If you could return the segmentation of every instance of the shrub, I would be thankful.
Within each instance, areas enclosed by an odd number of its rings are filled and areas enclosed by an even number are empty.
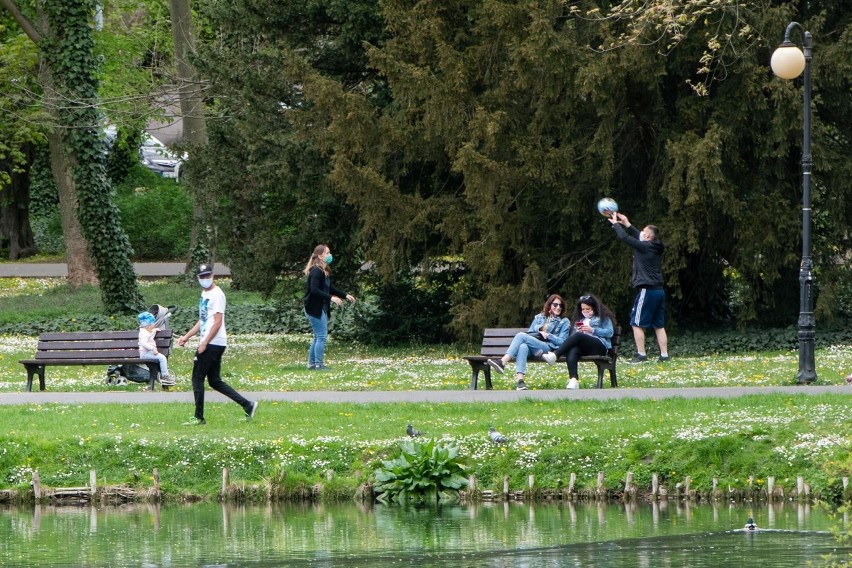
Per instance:
[[[165,260],[184,257],[188,254],[190,231],[192,220],[192,200],[185,190],[173,180],[161,177],[136,164],[120,188],[115,201],[121,212],[122,225],[129,237],[134,251],[134,260]]]
[[[362,343],[387,346],[411,343],[445,343],[453,341],[448,327],[452,317],[452,295],[455,287],[465,270],[460,263],[441,262],[434,263],[424,270],[416,268],[399,272],[395,281],[388,283],[380,282],[374,274],[369,274],[365,280],[362,295],[357,303],[339,311],[335,318],[333,332],[338,338],[356,340]]]

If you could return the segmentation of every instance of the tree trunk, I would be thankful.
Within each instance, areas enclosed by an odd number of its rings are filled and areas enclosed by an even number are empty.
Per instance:
[[[78,286],[86,284],[97,284],[98,280],[76,212],[77,208],[76,188],[72,175],[72,161],[65,148],[61,129],[54,129],[49,136],[49,142],[51,169],[58,190],[63,237],[65,245],[67,269],[68,274],[67,281],[74,286]],[[45,89],[47,99],[48,89]]]
[[[10,159],[0,162],[0,169],[4,170],[9,174],[11,182],[8,187],[0,189],[0,236],[7,240],[9,244],[9,260],[16,260],[32,255],[36,252],[33,233],[29,221],[29,188],[30,182],[29,171],[34,159],[34,153],[31,143],[20,149],[27,157],[27,166],[16,172]]]
[[[170,5],[175,58],[177,64],[179,101],[183,123],[183,138],[190,150],[207,144],[206,120],[203,103],[203,91],[195,70],[187,61],[187,56],[194,51],[194,29],[190,0],[170,0]],[[189,255],[186,268],[187,275],[191,273],[193,267],[200,262],[212,261],[209,238],[210,231],[204,226],[201,192],[192,186],[192,176],[186,179],[193,198],[193,212]]]

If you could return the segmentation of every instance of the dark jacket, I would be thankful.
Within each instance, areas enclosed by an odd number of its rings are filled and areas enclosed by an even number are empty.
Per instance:
[[[332,295],[345,298],[347,293],[338,289],[331,285],[330,277],[325,274],[321,268],[315,266],[311,268],[307,277],[305,295],[303,299],[306,313],[313,317],[320,318],[323,312],[329,314]]]
[[[632,273],[632,287],[639,288],[661,289],[664,284],[662,269],[662,257],[664,250],[664,245],[660,240],[640,241],[638,237],[641,232],[632,225],[626,229],[620,224],[616,223],[613,227],[616,232],[618,239],[634,249]]]

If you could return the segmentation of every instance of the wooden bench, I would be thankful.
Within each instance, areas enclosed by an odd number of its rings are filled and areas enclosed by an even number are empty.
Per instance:
[[[498,359],[505,354],[511,342],[517,333],[526,332],[528,328],[487,328],[484,333],[480,355],[476,356],[465,356],[464,359],[468,361],[471,366],[472,375],[471,380],[471,390],[477,390],[479,371],[484,371],[486,390],[492,390],[491,367],[486,363],[490,359]],[[616,326],[611,340],[612,346],[605,356],[585,356],[580,358],[580,362],[592,362],[596,364],[598,373],[596,388],[603,388],[604,371],[609,371],[611,387],[617,387],[616,365],[621,332],[621,326]],[[545,362],[542,357],[529,356],[528,362]],[[559,357],[558,362],[565,362],[565,357]]]
[[[34,374],[38,374],[40,391],[45,391],[45,366],[54,366],[134,364],[148,365],[150,376],[147,390],[154,390],[154,384],[159,372],[159,363],[155,360],[147,360],[139,358],[138,331],[112,331],[110,332],[64,332],[44,333],[40,335],[37,350],[34,359],[19,361],[25,366],[27,373],[26,391],[31,393]],[[155,337],[158,351],[168,357],[171,349],[172,341],[172,330],[158,331]]]

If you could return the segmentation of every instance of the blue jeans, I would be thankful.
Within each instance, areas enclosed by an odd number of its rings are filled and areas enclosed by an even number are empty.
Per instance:
[[[529,355],[537,356],[550,351],[549,345],[545,342],[535,338],[528,334],[523,332],[517,334],[513,339],[506,353],[507,355],[516,360],[516,373],[526,374],[526,366]]]
[[[155,355],[151,352],[147,352],[140,355],[141,360],[142,359],[154,361],[155,360],[159,362],[160,374],[162,379],[166,379],[169,375],[167,359],[161,352]]]
[[[304,312],[311,326],[314,336],[308,352],[308,367],[324,365],[324,353],[326,345],[328,332],[328,315],[323,311],[320,318],[314,317]]]

